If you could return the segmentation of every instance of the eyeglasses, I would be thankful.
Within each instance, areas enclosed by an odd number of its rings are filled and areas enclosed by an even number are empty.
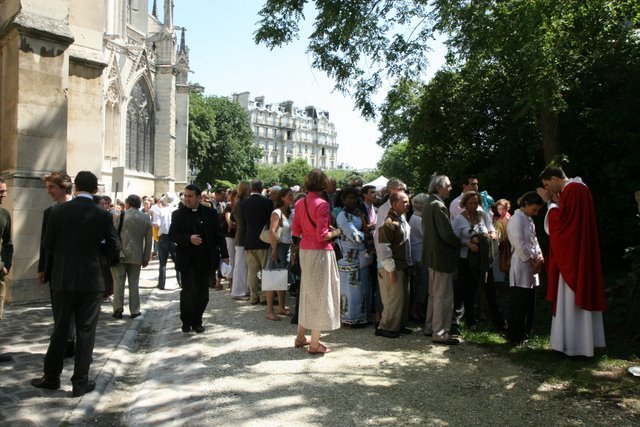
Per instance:
[[[7,192],[7,191],[5,188],[4,190],[0,190],[0,194],[6,194]]]

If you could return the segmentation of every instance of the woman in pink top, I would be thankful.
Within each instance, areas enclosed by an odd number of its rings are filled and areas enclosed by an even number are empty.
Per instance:
[[[300,307],[297,334],[294,347],[299,348],[309,344],[308,354],[323,354],[332,350],[320,342],[320,330],[334,330],[340,328],[340,305],[339,278],[335,255],[330,241],[341,234],[340,229],[333,229],[330,225],[330,212],[329,203],[320,196],[327,184],[327,176],[319,169],[313,169],[305,178],[305,187],[309,193],[307,197],[298,201],[295,207],[295,213],[292,228],[292,235],[299,238],[301,275],[300,296]],[[311,329],[311,341],[306,340],[306,329]]]

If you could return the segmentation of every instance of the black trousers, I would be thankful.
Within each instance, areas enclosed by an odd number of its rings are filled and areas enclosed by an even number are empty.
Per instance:
[[[510,304],[508,318],[508,332],[507,337],[511,342],[520,343],[530,335],[532,329],[535,310],[535,288],[530,288],[510,287]]]
[[[206,249],[193,251],[188,268],[180,272],[181,275],[182,287],[180,295],[180,308],[181,312],[180,317],[183,324],[195,327],[202,325],[202,318],[209,301],[209,288],[215,267],[209,263]]]
[[[55,379],[59,378],[63,368],[63,362],[67,344],[70,325],[75,316],[76,339],[74,371],[71,381],[75,383],[83,383],[87,381],[95,340],[96,329],[103,292],[85,292],[57,291],[53,290],[52,295],[53,299],[52,303],[54,314],[54,328],[45,358],[44,373],[48,378]]]

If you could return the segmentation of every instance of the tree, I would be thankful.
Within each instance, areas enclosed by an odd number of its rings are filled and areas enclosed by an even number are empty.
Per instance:
[[[286,44],[299,37],[299,21],[304,20],[304,5],[311,2],[317,11],[314,30],[310,36],[308,50],[311,54],[313,66],[323,71],[336,82],[336,88],[344,93],[353,93],[356,105],[364,116],[371,118],[375,116],[375,106],[371,98],[387,76],[413,78],[420,76],[427,66],[428,40],[433,36],[431,7],[425,1],[399,0],[361,0],[355,1],[333,0],[267,0],[260,12],[259,28],[255,34],[255,43],[263,43],[271,49]]]
[[[280,183],[280,165],[258,164],[257,167],[256,177],[262,181],[264,186],[269,187]]]
[[[407,168],[407,159],[411,158],[409,145],[407,141],[403,141],[395,144],[387,148],[377,165],[378,168],[382,174],[389,178],[393,177],[398,178],[405,182],[409,187],[413,187],[418,180],[414,168]]]
[[[305,159],[296,159],[279,167],[279,179],[281,183],[290,187],[303,184],[305,177],[312,169]]]
[[[233,182],[257,175],[255,163],[262,155],[260,148],[255,145],[252,131],[250,127],[248,115],[239,104],[235,103],[224,97],[204,96],[200,94],[192,93],[190,97],[190,114],[188,148],[190,166],[199,170],[196,180],[201,186],[218,179],[223,179]]]

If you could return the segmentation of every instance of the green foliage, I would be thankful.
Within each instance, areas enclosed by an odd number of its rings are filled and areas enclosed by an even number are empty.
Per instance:
[[[405,169],[412,170],[415,187],[425,188],[433,172],[447,173],[456,183],[464,173],[478,173],[482,184],[493,196],[513,199],[538,185],[537,174],[551,159],[568,159],[565,169],[570,176],[582,175],[594,195],[605,265],[620,265],[623,248],[635,245],[638,227],[634,219],[633,192],[640,188],[637,163],[640,156],[640,119],[640,3],[636,0],[494,0],[480,1],[458,0],[363,0],[346,2],[338,0],[266,0],[255,40],[273,48],[298,37],[298,24],[304,17],[304,6],[314,6],[317,14],[308,46],[314,65],[336,80],[336,89],[351,92],[364,117],[372,117],[376,111],[370,97],[388,80],[393,86],[382,108],[380,145],[388,148],[407,140]],[[449,63],[427,84],[420,84],[434,31],[445,35]],[[381,166],[391,170],[398,152],[390,150]]]
[[[407,141],[403,141],[389,147],[385,151],[377,166],[381,174],[389,178],[393,177],[398,178],[405,182],[409,187],[415,190],[414,186],[419,180],[416,173],[416,169],[407,167],[407,163],[413,157]]]
[[[190,97],[189,138],[188,142],[189,164],[191,168],[197,168],[199,172],[196,178],[196,182],[201,185],[220,179],[235,181],[253,176],[256,174],[255,162],[262,154],[260,148],[255,145],[247,114],[240,105],[222,97],[208,96],[192,93]]]
[[[235,188],[235,184],[230,181],[222,179],[217,179],[212,183],[212,189],[214,190],[217,188],[227,188],[227,189],[231,188]]]
[[[410,78],[420,76],[427,66],[427,53],[431,50],[426,42],[433,35],[431,8],[427,2],[407,0],[348,1],[338,0],[308,1],[300,0],[267,0],[260,13],[259,29],[255,33],[255,43],[262,43],[271,48],[281,46],[299,37],[299,22],[304,19],[304,5],[311,2],[315,7],[316,16],[314,30],[310,36],[308,50],[311,55],[313,66],[326,72],[336,83],[336,88],[344,93],[353,93],[356,105],[365,117],[373,117],[376,111],[372,96],[380,87],[387,76]]]
[[[269,187],[280,183],[280,165],[273,165],[257,164],[257,172],[255,176],[262,181],[265,187]]]
[[[296,159],[279,167],[279,179],[280,183],[289,187],[302,184],[306,175],[310,172],[312,168],[305,159]]]

